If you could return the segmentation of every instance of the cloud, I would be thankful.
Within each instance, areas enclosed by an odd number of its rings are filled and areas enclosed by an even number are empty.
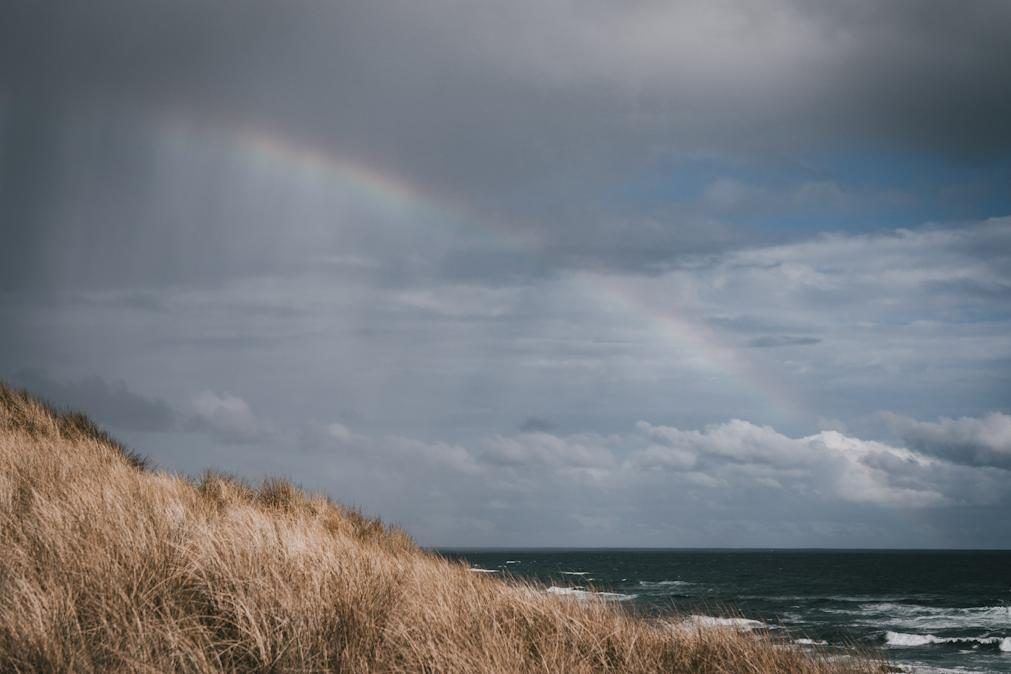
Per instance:
[[[545,432],[532,432],[514,436],[495,436],[482,442],[481,460],[489,463],[527,468],[540,465],[554,467],[560,469],[594,469],[607,468],[616,462],[606,440],[594,435],[561,437]]]
[[[995,412],[979,418],[965,417],[955,419],[943,418],[935,422],[919,421],[891,413],[884,414],[885,419],[906,444],[924,454],[940,457],[951,462],[972,466],[990,466],[1011,471],[1011,415]]]
[[[804,336],[776,335],[767,335],[753,338],[748,341],[748,346],[758,348],[767,348],[789,346],[802,346],[818,344],[822,341],[821,338]]]
[[[139,308],[116,291],[88,291],[86,304],[73,297],[38,302],[0,297],[0,320],[14,329],[3,332],[0,359],[9,368],[86,361],[96,370],[113,371],[121,361],[144,363],[163,391],[246,391],[279,423],[303,423],[332,413],[351,426],[411,436],[423,428],[436,435],[467,439],[511,427],[532,414],[549,420],[559,428],[619,432],[641,418],[664,418],[680,428],[700,428],[731,416],[759,421],[798,437],[816,430],[818,417],[835,419],[856,430],[855,419],[886,409],[923,419],[1008,408],[1011,313],[1011,227],[1007,218],[949,227],[929,226],[868,234],[817,235],[790,243],[749,246],[723,253],[689,256],[673,267],[645,274],[613,269],[567,270],[536,279],[489,280],[490,292],[438,278],[419,278],[406,286],[379,276],[334,277],[324,270],[246,276],[213,286],[172,287],[147,293],[164,312]],[[426,300],[423,305],[403,302],[405,286]],[[954,282],[961,278],[992,291],[983,294]],[[109,332],[130,336],[113,345]],[[269,371],[269,386],[256,373]]]
[[[0,134],[3,144],[6,253],[0,260],[0,288],[21,288],[211,283],[253,272],[282,272],[306,266],[308,257],[348,261],[361,273],[406,273],[440,259],[439,272],[478,277],[547,273],[560,266],[636,269],[668,263],[680,255],[728,249],[755,233],[723,218],[758,206],[810,214],[845,208],[855,199],[891,193],[892,184],[854,187],[825,167],[843,146],[867,155],[904,153],[951,161],[1007,156],[1011,141],[1011,97],[1004,49],[1011,13],[1000,0],[972,3],[853,2],[842,9],[781,0],[758,8],[745,1],[612,4],[522,0],[503,10],[495,3],[397,2],[348,10],[345,6],[292,1],[280,22],[273,3],[257,0],[237,10],[188,1],[155,5],[111,1],[53,8],[27,2],[10,11],[0,31]],[[422,218],[398,216],[332,186],[317,191],[300,171],[250,158],[238,137],[268,136],[281,146],[370,167],[368,172],[432,202]],[[697,197],[665,173],[701,161],[710,167],[699,175],[687,171],[705,207],[684,206]],[[783,190],[724,172],[744,165],[760,175],[790,173]],[[502,232],[508,243],[489,246],[487,230]],[[640,182],[658,187],[639,200]],[[176,44],[192,45],[186,56],[175,53]],[[522,255],[502,254],[513,245]]]
[[[891,507],[922,507],[948,504],[952,500],[944,491],[943,482],[929,480],[930,462],[904,449],[848,437],[836,431],[827,431],[801,438],[791,438],[768,427],[761,427],[738,419],[697,432],[639,422],[638,429],[661,443],[633,453],[631,460],[636,466],[646,470],[658,468],[677,471],[691,468],[696,475],[705,475],[710,481],[709,486],[748,489],[757,486],[785,487],[806,492],[819,498],[834,497],[853,503],[866,503]],[[917,472],[916,479],[910,479],[910,471]]]
[[[779,189],[749,184],[734,178],[722,177],[714,180],[704,188],[701,197],[703,202],[717,211],[755,214],[757,212],[782,214],[797,213],[811,214],[821,210],[847,210],[864,201],[886,198],[894,199],[898,195],[866,194],[850,194],[836,182],[827,180],[806,180],[785,189]]]
[[[356,432],[339,423],[337,433],[326,431],[335,425],[322,425],[310,452],[305,474],[339,498],[346,495],[371,512],[383,513],[427,541],[452,542],[451,535],[489,544],[596,544],[613,539],[636,545],[682,545],[715,544],[704,532],[708,521],[748,523],[762,531],[753,540],[799,532],[824,544],[916,545],[958,538],[957,529],[914,530],[894,538],[833,540],[832,530],[870,531],[882,520],[958,522],[957,512],[1002,511],[1011,495],[1007,481],[987,467],[960,465],[918,450],[829,431],[798,437],[740,420],[732,420],[693,431],[641,421],[632,429],[611,435],[532,432],[485,436],[463,444]],[[470,513],[478,523],[461,524],[458,513]],[[680,539],[661,532],[676,522]],[[734,545],[748,545],[751,538],[735,538]],[[826,518],[835,523],[831,526],[810,523]]]
[[[192,400],[192,413],[187,422],[187,427],[191,430],[206,432],[225,443],[243,443],[252,442],[262,438],[266,433],[266,428],[262,421],[258,419],[246,401],[239,397],[228,393],[218,394],[211,391],[203,391]]]
[[[131,431],[167,431],[175,428],[177,416],[172,407],[160,399],[144,396],[130,390],[124,382],[119,380],[109,381],[97,376],[90,376],[74,380],[57,380],[40,370],[23,370],[14,373],[9,382],[24,388],[59,407],[85,412],[100,424],[106,424],[113,428]]]
[[[527,417],[522,423],[519,428],[520,431],[525,433],[536,432],[551,432],[555,430],[556,425],[548,419],[540,417]]]

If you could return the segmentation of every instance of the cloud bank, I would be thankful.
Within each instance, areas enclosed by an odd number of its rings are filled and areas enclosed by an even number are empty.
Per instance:
[[[993,514],[1007,507],[1011,492],[1007,470],[967,465],[918,450],[827,431],[799,438],[741,420],[732,420],[692,431],[640,421],[633,429],[610,435],[587,433],[566,435],[537,431],[484,437],[463,445],[421,441],[395,436],[370,436],[351,433],[341,424],[339,433],[321,432],[301,445],[307,461],[336,466],[332,478],[368,508],[391,514],[429,540],[451,544],[450,532],[465,531],[468,540],[486,545],[520,544],[521,519],[530,516],[542,524],[533,540],[539,544],[584,545],[601,540],[634,545],[710,546],[734,530],[736,545],[757,545],[761,541],[788,541],[803,531],[817,545],[958,545],[972,532],[949,530],[934,518],[952,507]],[[1003,523],[991,532],[990,545],[1000,544]],[[886,533],[889,526],[904,522],[914,530]],[[987,423],[987,419],[963,419],[963,424]],[[389,475],[378,490],[372,480]]]

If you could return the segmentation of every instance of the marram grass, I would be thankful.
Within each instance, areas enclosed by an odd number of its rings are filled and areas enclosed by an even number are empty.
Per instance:
[[[555,597],[535,586],[488,577],[419,549],[406,534],[278,480],[253,488],[226,476],[211,474],[198,481],[151,470],[82,415],[56,411],[26,394],[0,384],[0,672],[451,672],[470,673],[553,672],[822,673],[880,671],[880,663],[865,657],[830,661],[756,636],[720,628],[679,628],[673,622],[632,616],[614,605]]]

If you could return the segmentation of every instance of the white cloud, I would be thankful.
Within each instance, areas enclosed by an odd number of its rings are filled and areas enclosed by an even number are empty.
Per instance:
[[[462,444],[393,436],[352,433],[340,424],[341,432],[320,435],[312,457],[314,466],[333,466],[331,493],[355,495],[357,504],[402,523],[424,539],[438,536],[436,523],[450,517],[459,524],[458,513],[470,513],[482,526],[471,533],[491,542],[505,540],[516,521],[523,521],[528,540],[541,540],[553,526],[569,527],[564,543],[593,541],[595,523],[607,522],[617,532],[658,531],[668,522],[695,519],[696,535],[706,520],[764,522],[777,531],[806,531],[808,518],[830,518],[842,527],[874,526],[882,517],[917,521],[923,511],[934,516],[953,505],[997,509],[1011,496],[1011,486],[990,468],[964,467],[912,449],[829,430],[797,438],[740,419],[693,430],[641,422],[627,432],[609,435],[535,432],[490,436]],[[649,544],[650,539],[639,538],[636,544]],[[666,544],[688,544],[683,541],[662,541]]]
[[[926,478],[908,482],[907,467],[929,468],[938,462],[905,449],[845,436],[837,431],[825,431],[803,438],[791,438],[767,426],[759,426],[740,420],[733,420],[726,423],[710,426],[701,431],[688,431],[640,422],[637,428],[651,438],[665,443],[633,452],[628,463],[638,469],[649,470],[659,468],[676,471],[699,466],[698,472],[713,480],[747,489],[759,485],[790,486],[800,490],[809,490],[845,501],[899,507],[920,507],[946,504],[951,500],[939,491],[946,488]]]
[[[495,436],[481,443],[483,448],[482,459],[493,464],[532,466],[541,465],[569,468],[607,468],[615,465],[615,456],[606,438],[594,435],[584,435],[561,437],[545,432],[534,432],[510,436]]]
[[[340,443],[349,443],[355,440],[356,436],[343,424],[337,422],[326,425],[326,432],[330,438],[332,438]]]
[[[192,402],[193,415],[189,424],[190,428],[207,432],[226,442],[246,442],[255,440],[262,436],[265,431],[263,425],[254,414],[246,401],[239,397],[228,393],[218,394],[211,391],[204,391],[196,396]]]

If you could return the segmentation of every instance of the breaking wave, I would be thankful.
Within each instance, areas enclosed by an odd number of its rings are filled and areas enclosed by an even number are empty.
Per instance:
[[[1011,652],[1011,637],[993,636],[980,636],[976,637],[966,636],[941,637],[930,634],[912,634],[888,631],[885,635],[887,645],[895,647],[916,647],[939,644],[956,644],[997,646],[1000,651]]]
[[[990,606],[958,608],[930,607],[912,604],[901,604],[886,602],[861,604],[860,612],[863,616],[860,621],[864,624],[881,625],[925,631],[964,628],[992,629],[997,630],[1007,628],[1011,623],[1011,611],[1005,606]]]
[[[660,581],[639,581],[639,586],[648,589],[661,588],[677,586],[685,586],[695,584],[688,581],[676,580],[664,580]]]
[[[690,626],[713,627],[730,627],[743,630],[750,630],[762,628],[766,628],[768,626],[761,621],[743,618],[733,618],[717,617],[702,615],[691,615],[682,623]]]
[[[550,586],[546,591],[551,594],[570,597],[579,600],[595,600],[593,599],[608,601],[629,601],[634,599],[639,595],[608,592],[599,592],[591,591],[576,587],[566,587]]]

